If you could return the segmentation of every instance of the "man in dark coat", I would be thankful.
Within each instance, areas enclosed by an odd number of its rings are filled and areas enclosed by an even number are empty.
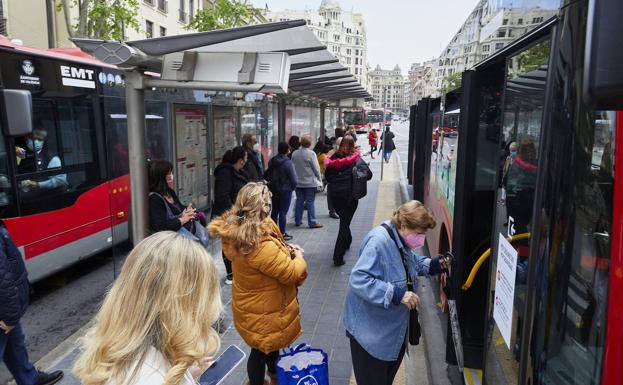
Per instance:
[[[0,355],[18,385],[50,385],[59,381],[63,376],[63,371],[48,373],[38,371],[29,360],[25,344],[25,336],[19,320],[26,311],[29,299],[29,283],[23,258],[11,238],[3,223],[0,222]]]
[[[248,157],[248,160],[244,167],[244,170],[248,176],[250,182],[255,182],[263,180],[264,168],[264,162],[261,154],[259,151],[259,145],[255,135],[247,133],[242,136],[242,145],[247,153]]]

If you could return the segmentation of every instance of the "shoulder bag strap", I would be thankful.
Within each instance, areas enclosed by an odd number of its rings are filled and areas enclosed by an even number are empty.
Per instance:
[[[400,248],[395,237],[391,228],[384,222],[381,226],[385,229],[390,237],[394,242],[400,253],[403,266],[405,270],[407,282],[407,288],[409,291],[413,291],[413,283],[411,277],[409,273],[408,264],[408,258],[406,254],[402,248]]]

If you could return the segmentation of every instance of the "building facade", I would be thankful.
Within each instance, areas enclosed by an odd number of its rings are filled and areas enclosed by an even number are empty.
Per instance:
[[[368,73],[368,89],[374,99],[370,107],[377,108],[386,108],[391,109],[394,113],[398,112],[402,113],[409,108],[405,102],[404,88],[406,83],[399,66],[397,65],[391,70],[386,70],[377,65],[376,68]]]
[[[66,18],[63,9],[57,9],[55,0],[0,0],[0,34],[7,36],[12,39],[20,39],[24,45],[39,48],[64,48],[73,47],[67,27],[67,19],[73,26],[78,18],[78,9],[71,0],[70,16]],[[185,28],[199,10],[212,5],[212,0],[140,0],[140,6],[138,14],[139,30],[125,29],[125,40],[135,40],[196,32]]]
[[[555,0],[480,0],[461,27],[441,53],[438,59],[427,63],[420,68],[417,63],[412,68],[414,75],[410,80],[412,91],[411,102],[415,102],[425,96],[438,97],[443,90],[448,88],[448,83],[454,78],[460,77],[463,71],[470,69],[487,57],[501,50],[510,43],[536,27],[544,21],[556,14],[559,3]]]
[[[343,11],[337,1],[331,0],[322,0],[319,9],[309,10],[290,10],[274,11],[266,10],[264,16],[268,22],[275,22],[300,19],[306,20],[308,25],[314,32],[318,38],[351,74],[359,81],[362,86],[366,87],[368,69],[367,64],[367,49],[366,28],[362,13]]]

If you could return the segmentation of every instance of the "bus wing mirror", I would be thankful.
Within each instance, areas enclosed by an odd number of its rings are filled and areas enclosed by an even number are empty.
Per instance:
[[[32,133],[32,96],[30,92],[26,90],[2,89],[0,92],[4,108],[3,114],[5,118],[4,125],[4,134],[11,136],[23,136]]]
[[[623,51],[621,47],[621,36],[623,36],[623,9],[620,0],[590,0],[586,36],[583,100],[590,108],[606,110],[615,110],[623,108]]]

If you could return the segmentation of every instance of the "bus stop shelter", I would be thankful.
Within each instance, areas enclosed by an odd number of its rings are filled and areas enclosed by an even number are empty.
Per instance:
[[[74,39],[74,43],[103,62],[116,66],[125,72],[127,121],[129,154],[129,166],[131,181],[131,235],[135,243],[143,239],[148,232],[147,175],[145,167],[146,156],[144,90],[154,88],[182,88],[198,90],[253,92],[261,92],[304,97],[325,106],[347,107],[362,106],[365,100],[372,100],[371,96],[325,47],[306,24],[306,20],[292,20],[230,29],[121,42],[86,39]],[[279,122],[280,131],[285,125],[285,100],[281,99]]]

